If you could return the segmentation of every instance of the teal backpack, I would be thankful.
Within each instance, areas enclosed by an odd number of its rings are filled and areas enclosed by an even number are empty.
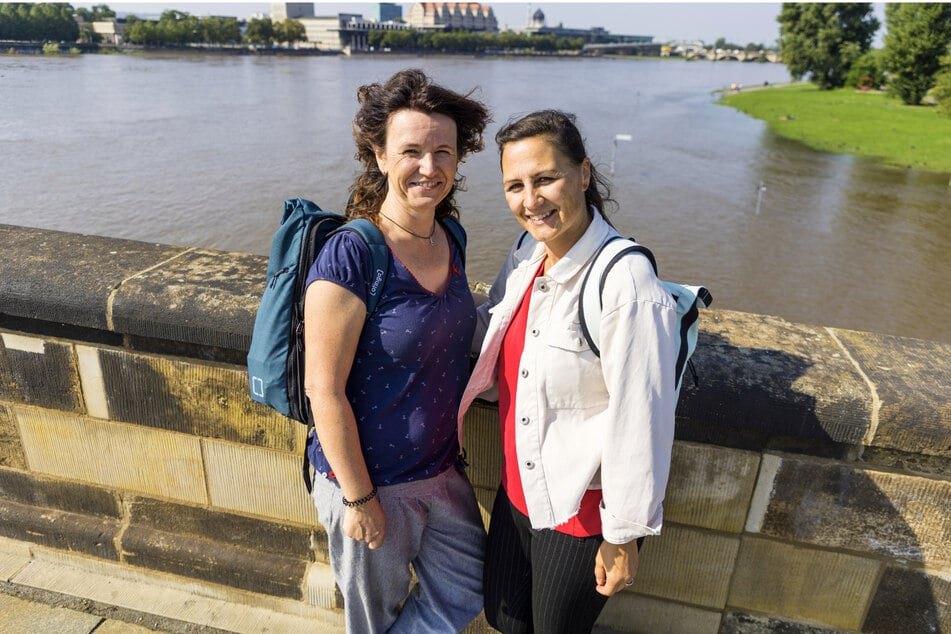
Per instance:
[[[370,250],[373,270],[367,303],[367,319],[374,312],[382,294],[388,270],[389,250],[379,229],[368,219],[347,220],[343,215],[324,210],[309,200],[294,198],[285,201],[281,224],[273,236],[268,262],[265,286],[255,319],[247,361],[250,398],[312,428],[314,423],[310,406],[304,390],[304,287],[309,270],[329,237],[340,231],[353,231],[365,241]],[[452,217],[440,220],[459,250],[464,264],[466,236],[461,226]],[[308,462],[305,454],[304,477],[309,489],[311,485]]]
[[[648,258],[656,276],[657,272],[656,261],[651,251],[633,240],[615,236],[600,246],[582,282],[579,305],[579,319],[583,336],[594,354],[600,358],[600,321],[602,305],[602,293],[608,273],[617,261],[629,254],[640,254]],[[684,371],[689,367],[695,384],[698,385],[698,377],[690,359],[696,349],[699,330],[699,310],[711,306],[713,299],[712,295],[704,286],[691,286],[660,280],[676,302],[677,321],[675,379],[676,392],[679,397]],[[517,242],[516,248],[521,248],[526,239],[531,237],[524,231]]]
[[[656,259],[648,248],[631,240],[617,236],[607,241],[598,249],[582,283],[579,305],[579,316],[582,332],[592,351],[600,358],[600,318],[602,305],[601,296],[609,271],[617,261],[630,254],[646,255],[657,275]],[[699,330],[699,310],[711,306],[713,299],[712,295],[704,286],[689,286],[662,280],[662,283],[675,300],[677,317],[675,380],[676,391],[679,396],[684,371],[689,367],[695,383],[699,382],[690,359],[696,348]]]

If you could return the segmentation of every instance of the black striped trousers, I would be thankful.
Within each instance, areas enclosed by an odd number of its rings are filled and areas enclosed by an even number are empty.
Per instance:
[[[577,634],[590,632],[608,598],[597,593],[594,572],[596,555],[602,541],[601,536],[578,538],[549,529],[535,530],[531,528],[529,518],[512,506],[501,485],[492,509],[484,571],[484,586],[485,616],[491,625],[506,634]]]

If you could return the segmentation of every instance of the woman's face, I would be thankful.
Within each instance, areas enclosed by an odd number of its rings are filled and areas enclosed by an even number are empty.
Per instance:
[[[590,223],[590,216],[586,207],[584,193],[590,181],[590,162],[587,157],[579,166],[566,157],[547,137],[539,136],[508,143],[503,148],[501,160],[504,193],[508,204],[517,221],[537,241],[544,243],[549,254],[559,258],[565,254],[584,233]]]
[[[392,114],[387,125],[386,146],[376,150],[377,163],[381,171],[387,176],[388,190],[384,207],[402,206],[405,211],[416,211],[433,212],[435,208],[452,190],[457,168],[456,122],[446,115],[403,109]]]

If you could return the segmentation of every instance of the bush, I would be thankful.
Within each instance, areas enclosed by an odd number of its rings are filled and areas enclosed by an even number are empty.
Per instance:
[[[946,116],[951,117],[951,55],[940,58],[943,65],[935,77],[935,85],[931,92],[937,103],[937,110]]]
[[[855,61],[850,69],[846,79],[845,87],[852,88],[872,87],[876,88],[883,85],[885,82],[882,51],[873,49],[866,52]]]
[[[56,55],[60,54],[60,48],[59,44],[52,42],[48,42],[43,45],[43,55]]]

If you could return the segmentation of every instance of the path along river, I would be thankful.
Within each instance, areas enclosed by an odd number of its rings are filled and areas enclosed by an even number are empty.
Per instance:
[[[784,65],[617,59],[416,57],[269,57],[147,54],[64,57],[0,56],[0,222],[266,255],[284,198],[301,195],[340,211],[356,169],[350,132],[357,87],[408,66],[420,66],[442,83],[464,92],[475,87],[494,113],[485,150],[462,165],[468,189],[458,197],[470,239],[470,279],[490,281],[518,230],[503,200],[493,135],[509,116],[551,106],[576,112],[595,164],[607,174],[614,156],[612,194],[621,205],[612,218],[618,228],[654,249],[664,278],[707,284],[716,296],[716,307],[776,315],[795,321],[951,342],[951,194],[947,175],[885,168],[870,160],[816,152],[771,133],[763,123],[715,102],[713,91],[737,82],[749,86],[788,81]],[[617,134],[630,135],[632,140],[613,142]]]

